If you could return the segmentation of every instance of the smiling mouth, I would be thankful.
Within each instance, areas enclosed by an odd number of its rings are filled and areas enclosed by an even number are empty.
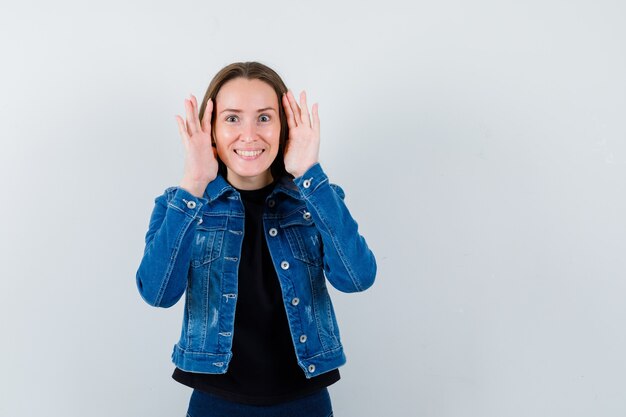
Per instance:
[[[240,150],[236,149],[235,152],[236,153],[240,156],[244,157],[253,158],[258,156],[265,151],[262,149],[252,151],[244,150]]]

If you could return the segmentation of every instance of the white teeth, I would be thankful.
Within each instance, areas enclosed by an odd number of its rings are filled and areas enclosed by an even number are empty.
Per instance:
[[[263,150],[250,151],[240,150],[235,150],[236,153],[242,156],[251,157],[260,155],[263,151]]]

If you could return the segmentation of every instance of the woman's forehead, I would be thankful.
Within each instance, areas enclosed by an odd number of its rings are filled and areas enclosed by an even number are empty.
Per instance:
[[[236,78],[225,83],[220,89],[216,97],[216,104],[218,109],[228,108],[242,110],[256,110],[269,107],[276,107],[278,100],[277,96],[273,88],[265,82],[257,79]]]

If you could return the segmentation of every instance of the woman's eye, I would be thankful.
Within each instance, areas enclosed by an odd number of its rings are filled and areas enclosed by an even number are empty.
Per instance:
[[[270,120],[269,116],[267,115],[262,115],[259,117],[262,122],[266,122]]]
[[[233,116],[228,116],[226,119],[227,122],[232,122],[236,121],[237,116],[231,115]]]

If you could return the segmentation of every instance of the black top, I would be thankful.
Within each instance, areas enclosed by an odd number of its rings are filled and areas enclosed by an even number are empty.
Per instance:
[[[232,401],[249,404],[266,405],[295,399],[332,384],[340,379],[338,368],[307,380],[303,369],[298,365],[287,319],[279,281],[270,256],[265,237],[262,216],[266,198],[274,188],[275,182],[257,190],[239,190],[245,209],[245,228],[238,274],[238,293],[233,336],[232,357],[226,374],[191,373],[176,368],[172,376],[176,381],[193,388],[213,393]]]

